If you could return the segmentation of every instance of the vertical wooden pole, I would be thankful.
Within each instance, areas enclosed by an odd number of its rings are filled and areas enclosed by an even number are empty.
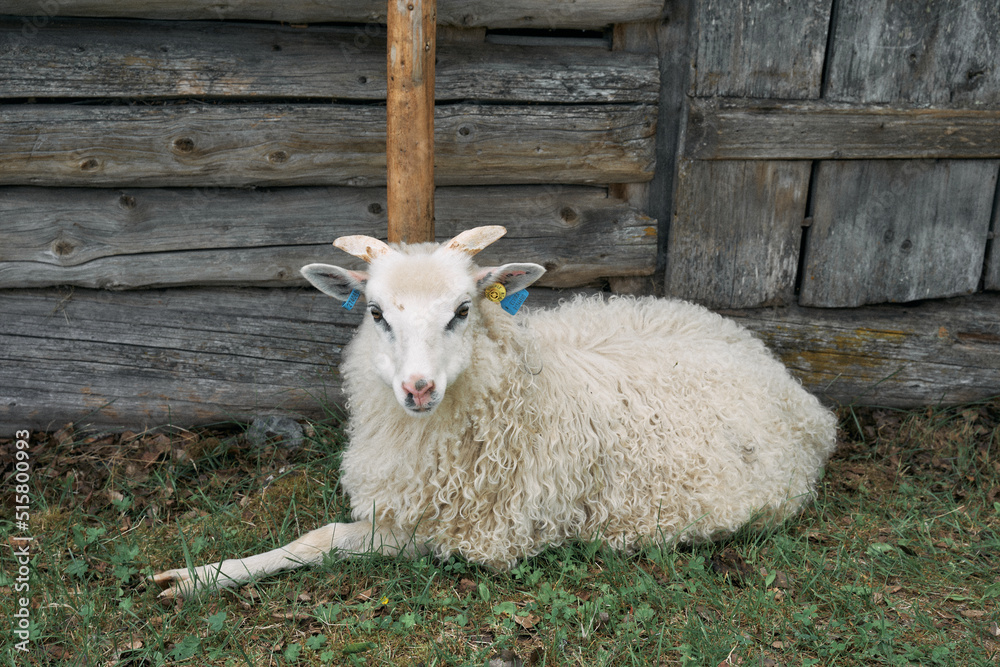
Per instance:
[[[388,238],[390,242],[414,243],[434,240],[434,174],[433,170],[434,84],[436,41],[436,0],[388,0],[387,22],[388,26],[387,59],[388,78],[387,97],[387,170]]]

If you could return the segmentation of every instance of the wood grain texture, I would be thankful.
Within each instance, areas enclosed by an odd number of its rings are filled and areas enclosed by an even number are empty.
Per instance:
[[[871,303],[902,302],[970,294],[977,291],[982,274],[999,161],[903,161],[821,162],[818,167],[815,186],[813,220],[809,233],[799,303],[806,306],[833,307],[854,307]]]
[[[929,109],[819,102],[773,102],[765,100],[692,99],[685,137],[685,156],[694,159],[736,160],[741,159],[940,159],[955,158],[988,159],[1000,158],[1000,109]]]
[[[1000,107],[1000,41],[1000,3],[959,0],[940,2],[898,2],[894,0],[838,0],[825,98],[838,101],[924,105],[943,107]]]
[[[56,105],[0,106],[0,185],[196,187],[236,187],[258,185],[385,185],[385,108],[366,105],[315,105],[299,104],[221,105],[179,104],[141,107]],[[485,106],[458,104],[437,107],[435,115],[436,172],[438,185],[642,182],[652,178],[656,106],[642,105]]]
[[[385,26],[311,26],[306,30],[287,26],[199,22],[94,21],[62,19],[46,22],[31,39],[15,45],[11,38],[21,33],[22,22],[15,18],[0,19],[0,98],[104,98],[157,99],[189,97],[208,99],[293,98],[297,99],[386,100],[386,35]],[[563,46],[525,47],[490,44],[442,42],[438,49],[435,94],[439,101],[467,100],[558,103],[656,102],[659,82],[655,55],[611,52],[601,49]]]
[[[342,400],[337,370],[341,352],[362,314],[344,311],[337,302],[313,290],[193,288],[131,292],[81,290],[0,290],[0,417],[0,437],[20,428],[51,430],[71,421],[108,428],[206,424],[277,412],[322,418],[325,406]],[[810,390],[830,402],[909,407],[975,401],[1000,393],[1000,295],[978,295],[966,298],[908,306],[882,306],[848,310],[789,308],[726,312],[762,337]],[[534,289],[528,304],[543,308],[566,294]]]
[[[702,0],[697,7],[697,47],[694,89],[697,96],[734,96],[785,99],[819,98],[831,5],[830,0]]]
[[[319,2],[308,0],[154,0],[5,0],[3,7],[6,14],[45,17],[53,15],[67,16],[142,18],[185,20],[193,19],[275,21],[294,23],[352,22],[359,23],[386,23],[386,0],[338,0],[334,2]],[[437,20],[442,24],[464,27],[523,28],[598,28],[617,22],[658,19],[663,9],[663,0],[509,0],[500,3],[494,0],[440,0]]]
[[[436,33],[436,0],[409,0],[405,2],[388,2],[387,39],[387,68],[388,72],[386,108],[387,122],[386,133],[388,240],[393,243],[421,243],[434,241],[434,132]]]
[[[385,239],[387,203],[385,189],[337,188],[282,188],[270,190],[203,189],[91,189],[17,187],[0,189],[0,219],[4,220],[4,241],[0,246],[0,289],[64,285],[117,289],[178,285],[305,285],[297,270],[305,264],[318,261],[361,267],[329,244],[340,235],[367,234]],[[604,277],[648,275],[656,268],[656,222],[625,203],[608,197],[604,189],[552,185],[533,186],[437,188],[436,197],[438,239],[443,241],[472,226],[499,224],[508,228],[508,236],[476,257],[481,264],[523,261],[540,263],[548,269],[540,285],[577,287]]]
[[[1000,294],[982,294],[966,297],[907,305],[887,305],[831,310],[794,307],[725,313],[756,332],[805,385],[824,400],[837,403],[907,408],[971,402],[1000,395]]]
[[[810,171],[809,162],[769,162],[761,161],[719,162],[682,160],[679,166],[676,211],[670,229],[670,242],[667,250],[665,288],[668,295],[694,301],[713,308],[739,308],[792,303]]]
[[[338,302],[312,290],[215,290],[198,289],[125,293],[78,290],[17,290],[0,293],[4,311],[17,316],[5,317],[0,325],[0,431],[18,426],[45,429],[70,421],[107,425],[143,426],[208,423],[278,411],[319,416],[318,400],[339,398],[339,379],[336,370],[342,348],[361,314],[345,312]]]

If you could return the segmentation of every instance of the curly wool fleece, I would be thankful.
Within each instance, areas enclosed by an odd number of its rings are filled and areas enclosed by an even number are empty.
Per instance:
[[[350,408],[349,445],[343,456],[341,484],[350,497],[355,518],[393,527],[444,558],[455,551],[468,559],[501,568],[572,538],[601,539],[615,548],[628,549],[649,538],[700,541],[727,535],[752,520],[779,520],[796,512],[812,495],[815,481],[835,445],[835,419],[748,331],[704,308],[684,302],[651,298],[577,298],[553,309],[510,316],[484,297],[475,310],[472,362],[449,389],[436,413],[419,420],[405,413],[390,390],[369,368],[377,344],[375,327],[363,325],[345,353],[342,369]]]

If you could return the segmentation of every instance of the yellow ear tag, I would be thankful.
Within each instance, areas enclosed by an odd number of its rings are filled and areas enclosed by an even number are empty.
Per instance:
[[[485,295],[488,300],[499,303],[506,297],[506,289],[501,283],[494,283],[485,290]]]

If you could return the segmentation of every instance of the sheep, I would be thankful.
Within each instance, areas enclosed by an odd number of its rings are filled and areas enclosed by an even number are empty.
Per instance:
[[[467,230],[445,244],[390,245],[366,236],[341,237],[334,245],[370,263],[368,272],[315,263],[302,268],[303,277],[324,293],[351,304],[362,294],[368,311],[343,356],[341,368],[350,416],[339,481],[351,500],[353,523],[331,523],[267,553],[193,568],[169,570],[153,576],[167,597],[238,584],[254,577],[321,561],[330,551],[344,557],[364,552],[449,557],[452,553],[499,570],[566,541],[599,539],[614,548],[631,552],[649,540],[702,541],[725,537],[748,523],[778,521],[796,513],[811,496],[816,481],[835,444],[836,419],[746,329],[702,307],[677,300],[623,297],[577,297],[553,309],[509,314],[497,303],[498,292],[519,293],[543,275],[543,267],[525,262],[479,268],[471,257],[505,233],[503,226]]]

